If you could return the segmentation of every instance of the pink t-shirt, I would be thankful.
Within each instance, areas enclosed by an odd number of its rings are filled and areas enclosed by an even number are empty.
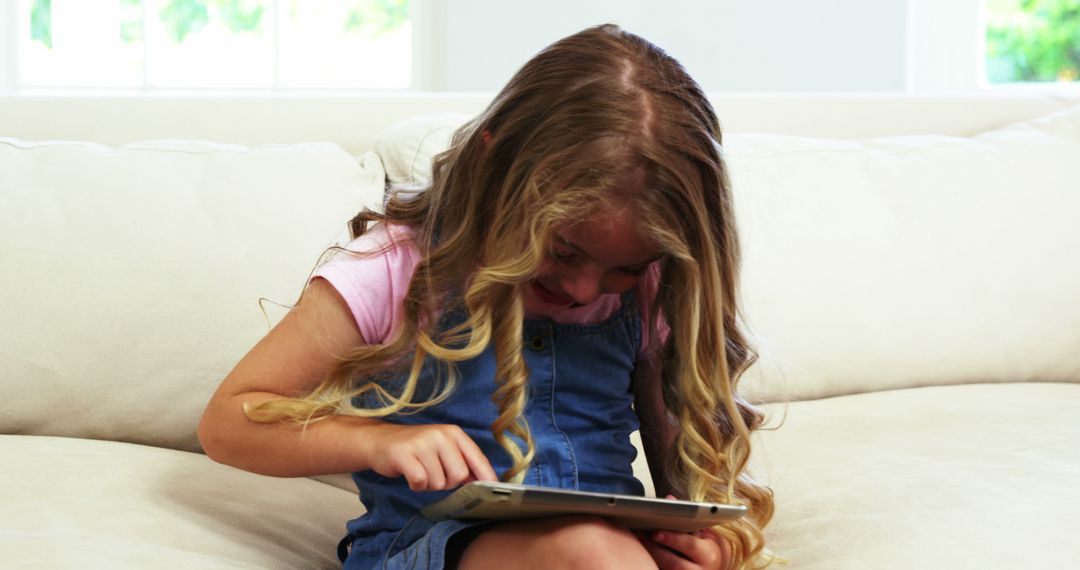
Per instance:
[[[342,251],[316,270],[313,276],[326,279],[342,296],[352,313],[365,341],[370,344],[383,343],[397,332],[403,308],[403,301],[416,266],[422,258],[413,240],[413,230],[407,226],[379,224],[363,235],[347,244],[345,249],[356,252],[380,252],[370,255],[352,255]],[[657,289],[659,277],[659,264],[653,264],[638,285],[636,295],[643,320],[641,345],[638,351],[639,356],[645,354],[651,334],[658,334],[661,341],[666,340],[669,329],[661,317],[655,327],[644,326]],[[611,316],[620,306],[620,294],[605,294],[591,304],[566,309],[546,317],[560,323],[585,324],[602,322]]]

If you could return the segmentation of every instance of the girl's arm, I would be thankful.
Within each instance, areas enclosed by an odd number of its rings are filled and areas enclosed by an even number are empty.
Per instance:
[[[344,300],[326,280],[314,279],[295,308],[237,364],[212,397],[198,426],[199,439],[207,455],[216,461],[261,474],[276,476],[303,476],[373,469],[386,476],[405,476],[414,490],[448,488],[472,478],[495,480],[494,471],[478,447],[459,427],[448,425],[405,426],[364,418],[333,416],[301,428],[291,423],[254,423],[243,414],[243,405],[303,395],[319,384],[338,361],[338,356],[365,342]]]
[[[672,443],[675,433],[675,426],[670,422],[661,393],[661,375],[660,356],[641,358],[637,363],[632,376],[632,383],[635,400],[635,409],[641,425],[640,432],[643,450],[646,457],[657,498],[662,497],[671,491],[664,474],[666,452]]]
[[[656,496],[675,500],[665,476],[665,454],[672,444],[677,428],[669,419],[661,394],[661,368],[659,357],[640,359],[633,374],[633,386],[635,397],[635,406],[641,425],[641,439],[652,477]],[[725,569],[731,566],[732,549],[729,543],[712,530],[700,531],[695,534],[661,530],[638,535],[660,569],[700,568],[705,569]]]

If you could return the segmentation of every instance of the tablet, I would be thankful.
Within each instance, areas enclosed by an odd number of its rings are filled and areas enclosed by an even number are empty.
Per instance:
[[[422,509],[421,514],[431,520],[458,519],[519,519],[571,514],[586,514],[606,517],[630,529],[658,529],[691,532],[742,516],[747,510],[745,506],[660,499],[610,493],[589,492],[496,482],[475,481],[461,487],[445,498]]]

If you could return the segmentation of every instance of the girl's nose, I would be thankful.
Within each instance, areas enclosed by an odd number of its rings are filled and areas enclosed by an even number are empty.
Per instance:
[[[574,299],[575,303],[585,305],[597,300],[602,293],[602,276],[591,271],[583,271],[564,280],[562,284],[565,292]]]

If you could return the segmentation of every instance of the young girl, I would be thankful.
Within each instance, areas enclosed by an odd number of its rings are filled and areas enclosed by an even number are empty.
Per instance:
[[[734,394],[738,378],[757,358],[738,327],[737,295],[739,250],[716,115],[699,87],[675,60],[645,40],[609,25],[584,30],[543,50],[519,71],[485,111],[457,132],[450,149],[436,158],[430,189],[392,195],[383,214],[364,211],[351,222],[356,241],[318,270],[295,308],[243,358],[214,395],[199,426],[200,441],[212,459],[259,473],[284,477],[353,471],[367,514],[349,523],[342,554],[347,568],[705,568],[756,567],[767,562],[761,530],[773,514],[771,492],[742,473],[750,452],[750,435],[763,416]],[[630,466],[636,453],[628,437],[640,427],[658,495],[748,505],[749,515],[703,533],[633,532],[598,517],[572,516],[515,522],[426,520],[417,511],[468,480],[503,480],[564,488],[643,494]]]

